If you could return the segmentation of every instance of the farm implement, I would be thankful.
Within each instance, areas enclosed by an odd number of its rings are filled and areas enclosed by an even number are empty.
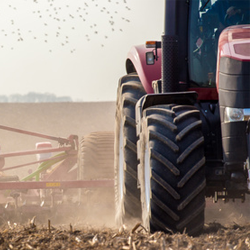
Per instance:
[[[94,190],[107,187],[109,190],[114,186],[113,175],[113,133],[107,132],[98,132],[92,133],[82,138],[79,143],[77,135],[71,135],[67,138],[62,138],[0,125],[0,129],[12,132],[38,137],[48,141],[36,143],[36,149],[23,151],[4,153],[0,153],[0,199],[1,219],[6,220],[13,218],[19,218],[24,219],[32,215],[46,215],[60,217],[65,215],[67,211],[70,212],[73,205],[75,214],[77,207],[81,211],[84,205],[88,201],[85,194],[90,189]],[[36,160],[22,164],[11,166],[5,166],[5,158],[18,157],[36,154]],[[28,175],[20,177],[15,173],[23,173],[23,169],[35,165],[39,166],[34,170],[30,169]],[[49,141],[57,142],[58,146],[53,146]],[[109,160],[103,161],[105,157]]]

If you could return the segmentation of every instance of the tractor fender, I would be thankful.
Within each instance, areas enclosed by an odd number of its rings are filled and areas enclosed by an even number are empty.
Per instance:
[[[136,106],[135,110],[136,114],[135,113],[136,123],[136,133],[138,137],[141,131],[141,121],[143,110],[149,107],[157,105],[170,104],[189,105],[193,105],[196,103],[198,96],[197,92],[193,91],[187,91],[185,92],[180,92],[152,94],[147,94],[140,98],[137,103]]]
[[[152,81],[161,79],[161,49],[157,49],[157,51],[158,59],[156,60],[154,65],[147,65],[146,62],[146,52],[152,51],[152,47],[151,49],[147,49],[144,45],[139,45],[131,48],[128,54],[126,62],[126,69],[128,74],[131,73],[135,72],[137,73],[144,88],[147,93],[154,93],[152,86]]]
[[[238,81],[237,87],[239,84],[239,82],[247,82],[249,78],[249,72],[250,50],[250,39],[249,35],[250,29],[250,25],[243,25],[231,26],[223,30],[220,35],[218,47],[217,69],[216,76],[216,82],[217,90],[218,94],[221,87],[220,78],[221,73],[223,74],[225,70],[231,71],[234,70],[234,71],[239,70],[235,73],[231,73],[231,75],[238,75],[238,78],[248,75],[248,79],[239,79]],[[229,84],[227,79],[227,81],[225,81],[227,86],[232,86],[232,83]],[[231,63],[227,63],[222,60],[227,60],[226,57]],[[245,67],[246,73],[241,72]],[[232,68],[228,67],[233,64]]]

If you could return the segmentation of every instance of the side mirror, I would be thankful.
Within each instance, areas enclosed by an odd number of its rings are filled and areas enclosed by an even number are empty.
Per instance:
[[[155,56],[153,51],[149,52],[146,52],[146,64],[149,65],[154,65],[155,63]]]

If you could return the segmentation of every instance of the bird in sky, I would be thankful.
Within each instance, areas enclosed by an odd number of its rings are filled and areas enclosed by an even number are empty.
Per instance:
[[[48,45],[53,41],[68,49],[72,54],[76,49],[69,49],[68,44],[72,43],[71,35],[76,36],[71,32],[79,32],[79,34],[88,33],[85,37],[86,41],[90,41],[92,39],[99,39],[101,48],[105,46],[105,40],[112,38],[112,35],[107,35],[108,30],[115,35],[117,30],[121,32],[126,28],[126,24],[130,23],[130,19],[126,16],[132,8],[128,5],[130,0],[117,1],[109,0],[96,0],[81,2],[79,2],[80,6],[77,6],[68,0],[20,0],[17,2],[14,0],[1,0],[1,11],[5,12],[5,9],[9,9],[8,14],[0,16],[1,25],[8,23],[10,24],[12,28],[7,27],[2,29],[0,33],[0,40],[3,45],[0,45],[2,49],[7,47],[14,48],[15,44],[9,44],[8,37],[15,38],[11,40],[13,41],[23,42],[33,38],[33,41],[42,42]],[[24,20],[24,12],[28,21],[21,28],[17,30],[16,26]],[[48,51],[52,52],[51,47],[48,47]],[[65,36],[67,41],[63,40]],[[17,3],[21,1],[21,5]],[[104,37],[106,39],[101,41]]]

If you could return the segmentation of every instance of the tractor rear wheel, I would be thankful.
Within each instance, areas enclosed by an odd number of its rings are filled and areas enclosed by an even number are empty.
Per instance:
[[[140,191],[137,187],[137,167],[138,163],[137,156],[137,143],[135,115],[135,106],[137,102],[145,93],[145,91],[137,75],[135,74],[130,74],[120,79],[117,93],[116,114],[115,147],[115,200],[116,214],[115,218],[117,226],[120,226],[131,218],[141,218],[141,214]]]
[[[205,160],[203,146],[204,139],[201,130],[201,123],[199,111],[194,106],[174,105],[160,105],[147,108],[143,111],[142,126],[140,137],[140,164],[138,168],[141,192],[142,212],[143,225],[151,232],[159,231],[172,232],[186,232],[191,235],[195,235],[201,232],[204,224],[205,194],[205,188],[206,184],[205,175]]]

